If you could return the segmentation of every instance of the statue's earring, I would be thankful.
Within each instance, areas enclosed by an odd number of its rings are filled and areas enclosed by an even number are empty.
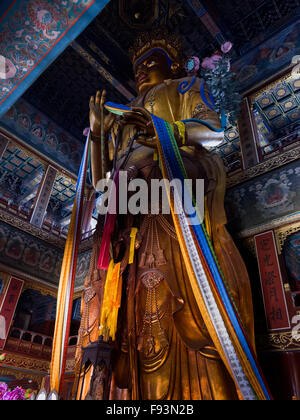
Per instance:
[[[173,74],[177,74],[180,66],[178,63],[174,62],[173,62],[171,66],[171,70]]]

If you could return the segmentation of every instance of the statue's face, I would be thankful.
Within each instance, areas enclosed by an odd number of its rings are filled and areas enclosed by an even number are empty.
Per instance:
[[[171,71],[168,62],[167,57],[163,53],[158,51],[154,51],[154,52],[143,59],[135,68],[135,77],[138,90],[140,94],[144,93],[152,87],[162,83],[166,80],[171,78]]]

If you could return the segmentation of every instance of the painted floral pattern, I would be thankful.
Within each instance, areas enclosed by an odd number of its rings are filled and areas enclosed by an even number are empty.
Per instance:
[[[13,3],[11,8],[4,19],[0,23],[0,42],[1,46],[0,67],[0,105],[8,96],[30,73],[47,55],[60,40],[63,39],[68,30],[78,23],[78,19],[85,15],[86,23],[89,23],[93,15],[85,13],[91,5],[95,5],[95,15],[100,11],[99,6],[106,4],[105,0],[97,4],[94,0],[29,0],[27,1],[18,0],[7,2],[7,9]],[[78,35],[80,32],[80,24],[78,27]],[[71,41],[69,40],[66,45]]]

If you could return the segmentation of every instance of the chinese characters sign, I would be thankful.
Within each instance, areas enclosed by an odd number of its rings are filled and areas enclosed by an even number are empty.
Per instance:
[[[4,348],[9,330],[12,322],[16,307],[23,287],[24,281],[13,277],[11,277],[7,287],[5,295],[4,295],[0,309],[0,314],[2,326],[2,330],[5,323],[5,338],[0,340],[0,351]]]
[[[36,227],[41,228],[43,224],[44,219],[49,202],[52,190],[57,174],[57,170],[51,166],[49,166],[46,173],[41,185],[40,190],[35,206],[31,219],[31,224],[35,225]]]
[[[290,328],[290,323],[287,306],[280,269],[275,240],[273,231],[255,236],[255,240],[262,288],[263,292],[264,302],[268,326],[271,331],[287,329]]]

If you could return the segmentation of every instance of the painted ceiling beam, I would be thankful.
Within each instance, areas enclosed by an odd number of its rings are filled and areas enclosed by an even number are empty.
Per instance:
[[[221,45],[226,41],[226,40],[221,30],[217,24],[206,9],[200,0],[188,0],[188,3],[198,17],[216,41]]]
[[[31,216],[30,223],[39,228],[41,228],[43,224],[47,209],[51,196],[52,189],[54,185],[58,170],[49,165],[45,174],[44,175],[39,188],[39,191],[34,204],[34,208]]]
[[[110,42],[112,44],[112,48],[117,49],[119,55],[120,53],[125,57],[129,56],[128,55],[128,51],[125,50],[115,38],[113,38],[113,37],[108,30],[106,30],[102,23],[99,21],[95,20],[95,30],[100,33],[100,32],[104,35],[103,39],[107,38]]]
[[[1,45],[0,62],[0,117],[6,113],[10,108],[57,57],[69,46],[103,9],[110,0],[68,0],[57,2],[46,0],[39,2],[35,0],[7,0],[0,5],[0,41]]]
[[[103,65],[98,62],[86,49],[81,46],[78,42],[74,41],[71,45],[74,50],[82,57],[93,67],[100,73],[103,78],[107,81],[120,93],[130,102],[136,97],[127,89],[109,72],[105,69]]]
[[[9,141],[8,139],[0,135],[0,160],[1,160],[7,148]]]

